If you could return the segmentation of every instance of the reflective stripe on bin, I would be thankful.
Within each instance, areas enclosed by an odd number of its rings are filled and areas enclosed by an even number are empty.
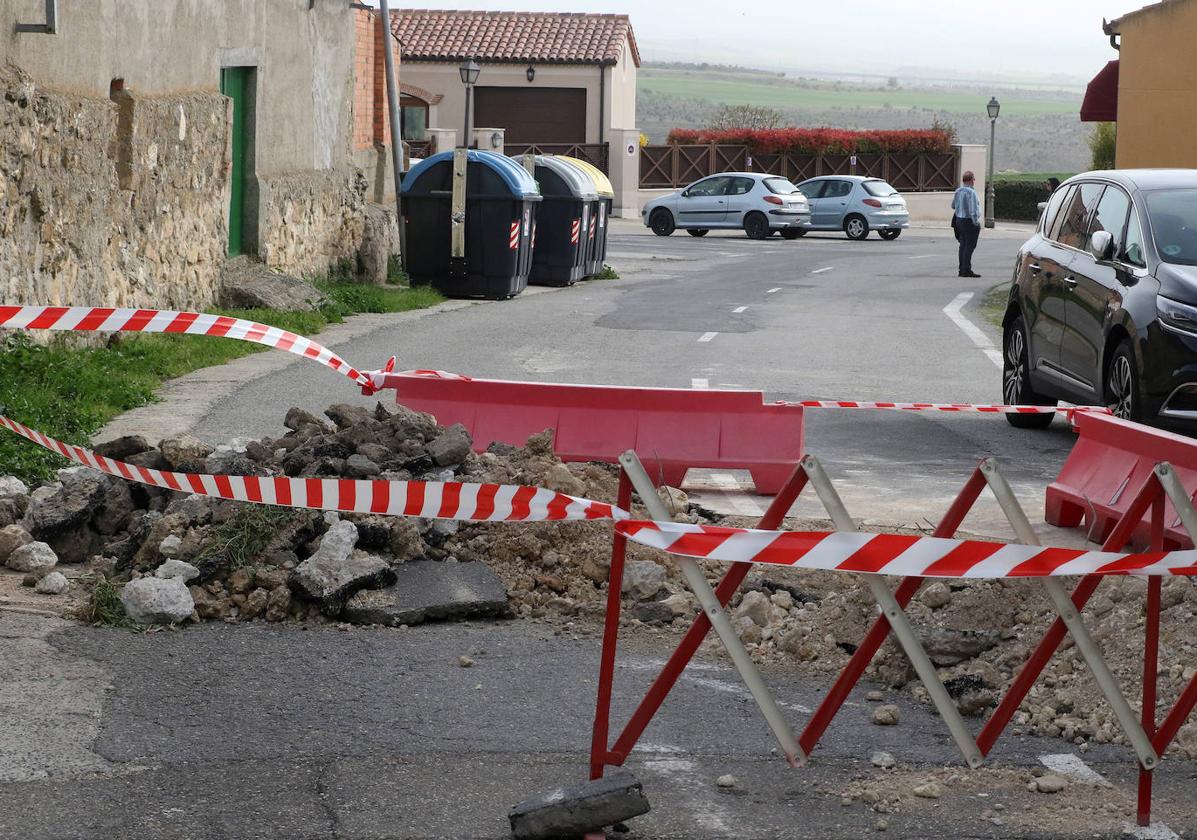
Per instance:
[[[594,240],[596,232],[596,221],[593,215],[590,219],[589,232],[589,238]]]
[[[510,228],[509,243],[509,248],[513,250],[518,248],[520,236],[520,221],[513,221]]]
[[[577,244],[580,237],[580,231],[581,219],[574,219],[571,224],[571,236],[570,238],[571,244]]]

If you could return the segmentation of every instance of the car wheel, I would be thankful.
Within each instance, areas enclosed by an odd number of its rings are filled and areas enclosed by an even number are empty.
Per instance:
[[[1003,400],[1006,405],[1054,405],[1055,401],[1036,394],[1031,387],[1029,375],[1029,359],[1026,328],[1022,318],[1018,316],[1005,331],[1003,359]],[[1031,414],[1015,414],[1007,413],[1006,418],[1009,424],[1017,428],[1042,429],[1051,425],[1055,413]]]
[[[1114,415],[1122,419],[1145,423],[1142,400],[1139,389],[1139,376],[1129,340],[1124,340],[1117,348],[1107,368],[1104,391],[1105,403]]]
[[[844,229],[846,234],[850,239],[858,241],[867,239],[869,232],[869,227],[865,217],[854,214],[847,217],[844,222]]]
[[[787,228],[780,232],[783,239],[788,240],[794,240],[800,238],[805,235],[806,231],[805,229],[797,228]]]
[[[650,225],[652,230],[656,235],[664,237],[670,236],[676,230],[676,225],[672,215],[668,210],[662,209],[657,209],[652,215],[650,219]]]
[[[708,234],[709,230],[707,229],[687,229],[688,234],[694,237],[702,237]]]
[[[770,229],[768,220],[763,214],[757,213],[750,213],[745,219],[743,225],[745,232],[750,239],[761,240],[766,239],[773,233]]]
[[[901,235],[901,229],[891,229],[887,230],[879,231],[879,235],[883,240],[890,241],[896,240]]]

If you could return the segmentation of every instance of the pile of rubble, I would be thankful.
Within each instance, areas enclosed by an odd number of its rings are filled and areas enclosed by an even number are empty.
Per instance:
[[[0,561],[49,598],[73,585],[117,584],[125,613],[137,623],[177,623],[189,620],[344,622],[398,626],[451,615],[517,616],[568,621],[602,616],[612,539],[610,522],[466,523],[272,508],[187,495],[114,479],[84,468],[70,468],[32,492],[14,479],[0,479]],[[212,447],[191,436],[172,437],[155,447],[135,436],[96,446],[97,452],[147,468],[207,473],[465,481],[537,486],[592,499],[614,502],[618,472],[606,463],[562,464],[552,453],[550,431],[534,436],[522,448],[496,443],[480,455],[462,426],[439,427],[429,415],[380,404],[374,409],[334,404],[323,419],[297,408],[287,412],[282,436]],[[925,586],[908,611],[942,677],[964,712],[979,715],[991,707],[1054,616],[1037,581],[938,581]],[[761,660],[827,676],[841,669],[878,612],[866,587],[854,576],[763,567],[753,571],[731,606],[733,622],[752,654]],[[1015,719],[1015,730],[1060,735],[1074,742],[1119,742],[1122,734],[1070,640],[1065,641]],[[670,558],[632,543],[623,580],[625,623],[672,635],[687,627],[698,609]],[[1145,582],[1130,577],[1105,580],[1084,614],[1129,696],[1139,693]],[[1170,703],[1193,673],[1197,593],[1187,577],[1165,582],[1160,688],[1161,704]],[[891,641],[879,653],[865,678],[925,696],[905,657]],[[690,503],[683,492],[665,488],[661,494],[679,521],[733,523]],[[1197,726],[1181,731],[1181,748],[1197,757]],[[790,528],[830,528],[829,522],[789,521]],[[713,562],[705,565],[712,580],[726,570]]]

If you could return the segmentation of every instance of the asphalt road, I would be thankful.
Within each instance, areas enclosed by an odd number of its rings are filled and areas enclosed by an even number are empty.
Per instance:
[[[405,631],[209,625],[141,636],[4,613],[0,624],[0,838],[396,838],[497,840],[507,835],[506,810],[524,797],[585,776],[599,644],[592,625],[558,628],[535,622],[426,626]],[[913,230],[896,241],[853,243],[835,235],[753,243],[730,233],[662,240],[621,222],[614,231],[609,259],[623,279],[429,315],[403,317],[333,348],[366,368],[398,353],[402,366],[438,368],[480,376],[567,382],[762,389],[769,399],[824,398],[994,402],[999,398],[999,370],[991,359],[998,336],[977,308],[988,288],[1007,279],[1022,230],[984,235],[976,260],[982,280],[956,278],[953,242],[945,230]],[[1071,743],[1009,735],[994,753],[996,771],[963,772],[938,799],[916,799],[885,815],[841,800],[847,786],[875,779],[900,792],[960,762],[939,720],[903,693],[886,698],[904,709],[899,727],[874,727],[862,686],[804,770],[787,769],[732,669],[717,655],[689,670],[630,760],[654,808],[630,824],[629,840],[831,838],[1120,837],[1128,823],[1135,774],[1128,750],[1101,746],[1081,755]],[[1041,433],[1013,430],[1001,418],[822,411],[807,415],[807,449],[819,455],[855,515],[896,525],[936,518],[980,457],[996,455],[1032,513],[1073,439],[1062,421]],[[244,384],[214,402],[193,430],[212,441],[274,433],[291,404],[319,410],[332,402],[362,399],[329,372],[298,362]],[[615,722],[622,721],[671,647],[664,638],[641,635],[625,646],[618,671]],[[1157,815],[1171,827],[1159,837],[1197,832],[1190,794],[1197,767],[1170,759],[1157,775]],[[1072,754],[1113,783],[1112,789],[1077,786],[1056,798],[1025,791],[1028,774],[1048,754]],[[796,726],[803,723],[828,685],[772,668],[766,676]],[[901,769],[885,773],[868,762],[878,748],[893,752]],[[714,475],[691,476],[703,498],[721,496]],[[968,527],[1001,531],[997,515],[989,508]],[[975,328],[971,336],[945,310],[954,304]],[[726,772],[739,779],[732,790],[714,784]],[[477,660],[471,669],[457,665],[462,653]],[[818,511],[811,501],[800,501],[797,513]]]

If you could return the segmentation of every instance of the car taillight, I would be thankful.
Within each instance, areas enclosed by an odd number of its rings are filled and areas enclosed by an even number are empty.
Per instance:
[[[883,206],[880,200],[874,198],[868,198],[863,200],[863,203],[866,205],[879,208]]]
[[[782,205],[784,204],[783,200],[779,197],[775,195],[764,195],[764,200],[769,203],[777,205]]]

